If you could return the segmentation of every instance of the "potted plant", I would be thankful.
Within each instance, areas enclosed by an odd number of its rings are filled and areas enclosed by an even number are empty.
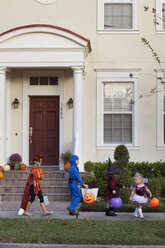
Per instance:
[[[66,171],[69,171],[70,166],[69,159],[71,155],[72,154],[70,150],[65,151],[67,152],[61,154],[61,157],[64,163],[64,167]]]
[[[11,170],[19,169],[20,163],[22,162],[22,158],[18,153],[14,153],[16,154],[12,154],[9,158],[10,162],[9,166],[10,164]]]

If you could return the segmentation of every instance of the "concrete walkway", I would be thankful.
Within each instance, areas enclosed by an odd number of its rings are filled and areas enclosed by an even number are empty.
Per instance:
[[[18,216],[17,213],[19,209],[20,205],[20,202],[16,201],[12,201],[8,202],[6,201],[0,202],[0,218],[21,218],[44,219],[48,218],[49,219],[57,218],[58,219],[72,219],[76,217],[74,216],[70,216],[68,215],[68,211],[66,209],[69,203],[67,202],[50,202],[49,207],[48,205],[47,209],[55,212],[50,216],[46,216],[46,217],[42,216],[42,211],[40,207],[39,202],[36,200],[32,205],[31,209],[31,213],[34,215],[32,217],[22,216]],[[105,219],[106,220],[142,220],[138,218],[134,218],[133,213],[128,213],[119,212],[117,216],[115,217],[109,217],[105,216],[105,212],[80,212],[79,219],[85,219],[87,218],[101,220]],[[165,220],[165,213],[144,213],[145,220],[153,221],[156,220]]]
[[[0,213],[0,218],[12,218],[39,219],[55,219],[53,218],[60,219],[73,219],[76,217],[74,216],[70,216],[66,210],[56,210],[52,215],[48,216],[43,216],[41,210],[39,211],[34,210],[30,212],[34,215],[30,217],[26,216],[18,216],[17,213],[19,211],[15,210],[1,210]],[[133,213],[117,213],[119,214],[115,217],[107,217],[104,212],[80,212],[79,219],[84,219],[89,218],[93,220],[134,220],[141,221],[141,219],[137,218],[136,219],[133,215]],[[165,213],[144,213],[144,219],[148,221],[165,220]]]
[[[16,244],[10,243],[0,243],[0,248],[165,248],[165,246],[138,246],[120,245],[80,245],[66,244],[62,245],[58,244],[26,244],[14,243]]]

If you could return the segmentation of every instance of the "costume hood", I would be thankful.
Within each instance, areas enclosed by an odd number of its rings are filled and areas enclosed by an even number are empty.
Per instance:
[[[76,161],[77,160],[79,160],[79,157],[76,155],[71,155],[69,159],[69,161],[72,167],[73,166],[77,166]]]
[[[111,161],[109,157],[108,168],[109,169],[102,171],[106,174],[115,174],[121,170],[117,168],[116,168],[114,164],[113,165]]]

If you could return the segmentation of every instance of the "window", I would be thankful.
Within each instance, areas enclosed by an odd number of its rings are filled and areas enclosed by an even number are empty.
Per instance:
[[[129,82],[106,82],[108,83],[104,83],[104,143],[113,143],[111,144],[120,143],[132,143],[132,105],[130,102],[133,96],[133,83]]]
[[[114,3],[104,4],[104,28],[107,29],[132,29],[132,4]]]
[[[163,30],[164,32],[165,28],[165,0],[156,0],[156,5],[157,21],[158,23],[156,27],[157,27],[157,30]]]
[[[162,13],[163,25],[163,29],[165,29],[165,1],[162,5]]]
[[[96,69],[97,77],[97,148],[113,148],[120,144],[124,144],[130,147],[138,147],[137,117],[137,102],[133,100],[138,98],[137,88],[137,84],[139,75],[139,69],[135,69],[131,70],[124,68],[122,72],[121,69]],[[130,77],[130,72],[135,76]]]
[[[58,83],[58,77],[30,77],[30,82],[28,83],[32,86],[40,85],[44,86],[45,85],[49,85],[53,86],[56,85],[57,87]]]
[[[158,69],[157,78],[160,78],[157,82],[157,90],[158,88],[157,95],[157,147],[161,149],[162,147],[164,150],[165,146],[165,83],[161,78],[165,78],[163,76],[161,71],[160,73]]]
[[[110,30],[114,31],[115,30],[135,30],[136,28],[136,7],[136,0],[97,0],[99,1],[98,8],[98,30],[106,30],[104,31]]]

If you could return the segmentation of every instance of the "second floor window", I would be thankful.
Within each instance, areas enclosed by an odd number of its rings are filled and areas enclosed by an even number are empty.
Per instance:
[[[104,5],[104,28],[107,29],[132,29],[132,23],[133,25],[132,18],[132,9],[133,7],[131,3],[107,3],[105,4]]]
[[[137,18],[136,13],[137,11],[136,0],[98,0],[98,29],[101,30],[113,30],[111,31],[118,30],[135,30],[137,25]]]

